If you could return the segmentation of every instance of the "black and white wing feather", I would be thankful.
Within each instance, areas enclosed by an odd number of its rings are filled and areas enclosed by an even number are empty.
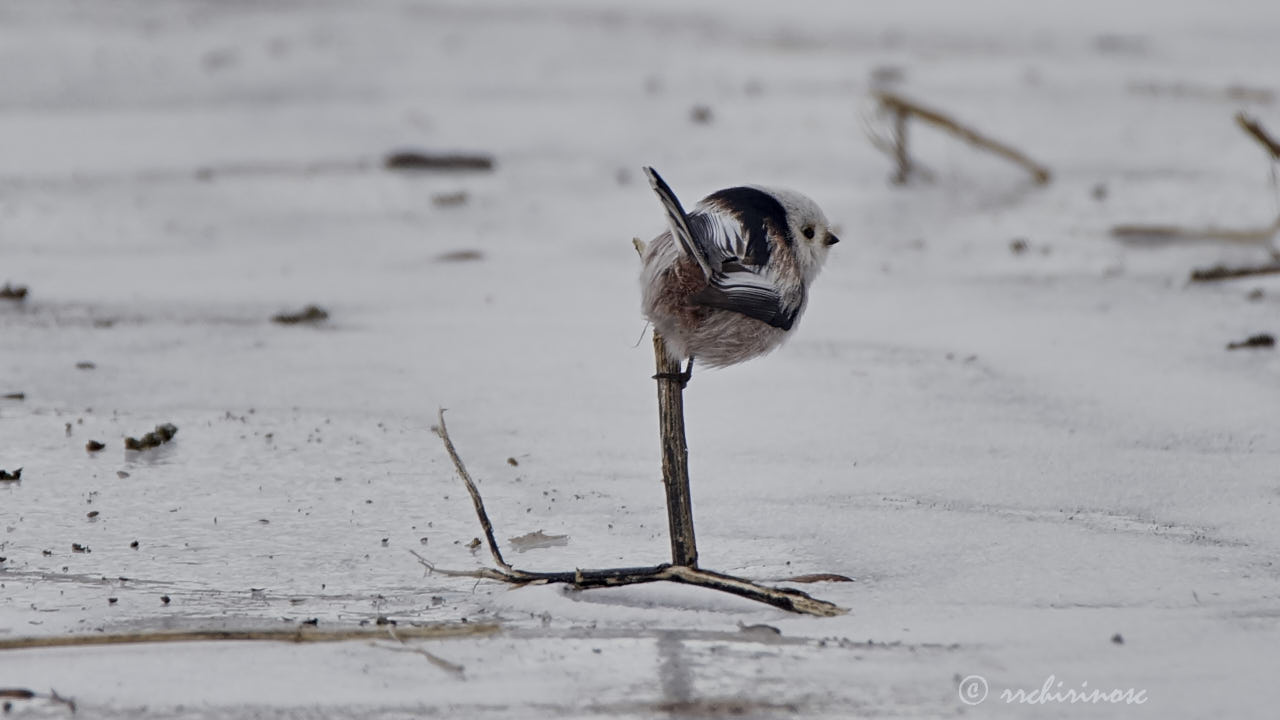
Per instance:
[[[645,172],[666,210],[673,235],[684,252],[694,259],[702,269],[708,281],[708,286],[693,296],[694,301],[705,306],[739,313],[783,330],[790,330],[802,309],[803,293],[793,298],[784,298],[779,289],[775,266],[769,263],[772,252],[769,235],[776,234],[782,243],[790,243],[785,210],[777,200],[762,190],[746,187],[730,188],[713,194],[700,203],[691,214],[686,214],[670,188],[652,168],[645,167]]]

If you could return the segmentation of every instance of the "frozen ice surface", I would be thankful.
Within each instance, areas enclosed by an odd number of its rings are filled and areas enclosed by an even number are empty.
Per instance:
[[[1264,261],[1263,249],[1205,244],[1146,249],[1118,245],[1107,232],[1117,222],[1262,227],[1277,213],[1272,167],[1230,119],[1242,107],[1279,131],[1276,76],[1280,5],[1261,3],[701,3],[246,3],[41,1],[0,4],[0,280],[29,286],[25,303],[0,303],[0,393],[23,392],[26,400],[0,400],[0,469],[24,468],[22,482],[0,485],[0,638],[169,628],[351,626],[364,622],[498,621],[496,636],[410,643],[466,668],[461,678],[389,643],[221,643],[0,651],[0,685],[73,696],[85,718],[932,716],[1272,718],[1280,657],[1280,360],[1273,350],[1226,352],[1227,342],[1280,329],[1280,278],[1189,286],[1191,267]],[[708,591],[660,585],[578,593],[425,575],[410,549],[448,568],[485,565],[469,501],[430,428],[441,405],[503,539],[541,530],[570,542],[510,557],[543,570],[660,562],[667,554],[652,384],[630,240],[662,230],[661,212],[637,168],[655,165],[686,201],[741,182],[790,186],[817,199],[841,234],[795,338],[767,359],[696,376],[686,397],[697,526],[703,565],[766,580],[820,571],[855,575],[857,582],[805,588],[852,611],[839,619],[806,619]],[[884,128],[869,97],[873,76],[1019,147],[1054,170],[1054,182],[1035,189],[1020,170],[913,124],[913,152],[935,179],[897,188],[864,127]],[[493,173],[384,172],[382,155],[403,148],[492,153]],[[1005,703],[1000,692],[1041,688],[1051,676],[1061,689],[1142,689],[1145,704]],[[166,421],[180,428],[170,444],[127,454],[122,441]],[[316,302],[331,313],[320,325],[279,326],[269,318]],[[991,696],[971,709],[957,691],[966,676],[983,676]],[[17,700],[15,716],[63,717],[62,705]]]

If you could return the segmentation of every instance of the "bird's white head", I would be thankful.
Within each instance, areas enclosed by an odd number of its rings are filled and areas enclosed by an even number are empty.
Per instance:
[[[797,261],[807,283],[812,281],[826,260],[830,247],[838,242],[824,213],[816,203],[805,195],[785,189],[758,187],[758,189],[774,197],[785,210],[789,234],[794,242],[793,247]]]

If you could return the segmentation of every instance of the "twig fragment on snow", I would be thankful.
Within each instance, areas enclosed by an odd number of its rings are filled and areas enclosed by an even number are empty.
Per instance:
[[[461,679],[465,677],[465,666],[449,661],[422,648],[411,646],[406,642],[407,638],[403,638],[393,629],[389,631],[394,640],[399,641],[399,645],[391,645],[374,643],[374,647],[401,652],[410,652],[423,656],[432,664],[452,674]]]
[[[873,94],[884,109],[893,115],[894,127],[894,154],[898,169],[894,177],[894,183],[905,183],[913,170],[913,164],[908,152],[907,139],[907,119],[914,117],[940,128],[970,144],[998,155],[1026,169],[1031,174],[1035,184],[1047,184],[1051,178],[1050,170],[1013,147],[981,133],[938,110],[927,107],[888,90],[879,90]]]
[[[1275,262],[1265,265],[1242,267],[1228,267],[1224,265],[1217,265],[1209,268],[1193,270],[1190,278],[1191,282],[1208,282],[1235,279],[1259,275],[1280,274],[1280,262]]]
[[[67,706],[71,714],[75,715],[77,708],[76,703],[74,699],[59,694],[56,690],[51,688],[50,691],[50,700],[55,703],[63,704]]]

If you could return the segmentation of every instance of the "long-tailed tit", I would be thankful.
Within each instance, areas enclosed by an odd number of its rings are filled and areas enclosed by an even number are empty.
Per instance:
[[[688,369],[680,376],[687,381],[694,361],[714,367],[726,367],[769,352],[781,344],[797,324],[807,304],[808,289],[825,260],[830,246],[838,242],[822,210],[809,198],[791,191],[752,186],[727,188],[710,194],[687,214],[668,185],[651,167],[643,169],[666,212],[669,228],[645,247],[641,277],[644,314],[663,338],[672,360],[689,359]]]

